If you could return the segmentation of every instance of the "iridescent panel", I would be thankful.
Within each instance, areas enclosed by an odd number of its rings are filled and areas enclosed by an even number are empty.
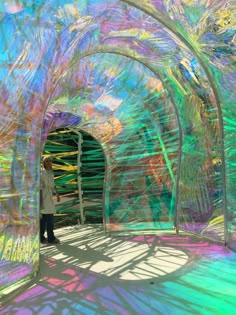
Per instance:
[[[235,98],[235,26],[233,15],[235,4],[229,0],[206,1],[172,0],[65,0],[12,1],[0,2],[0,126],[1,130],[0,145],[0,291],[4,301],[7,294],[31,279],[39,269],[39,195],[40,159],[49,132],[58,128],[72,127],[91,134],[100,144],[105,156],[106,164],[103,193],[103,208],[105,228],[110,231],[144,230],[175,229],[179,231],[185,230],[225,242],[232,248],[236,248],[235,173]]]

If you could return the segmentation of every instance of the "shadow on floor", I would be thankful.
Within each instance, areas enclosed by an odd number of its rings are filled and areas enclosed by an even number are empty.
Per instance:
[[[82,315],[104,315],[109,314],[116,315],[153,315],[158,314],[169,315],[193,315],[197,314],[212,315],[218,314],[231,315],[235,314],[236,304],[236,255],[222,245],[218,245],[201,238],[185,235],[141,235],[118,236],[105,234],[101,225],[86,225],[78,229],[74,227],[69,227],[56,230],[56,235],[62,240],[60,245],[45,245],[41,247],[40,271],[32,286],[9,303],[0,311],[0,315],[51,315]]]

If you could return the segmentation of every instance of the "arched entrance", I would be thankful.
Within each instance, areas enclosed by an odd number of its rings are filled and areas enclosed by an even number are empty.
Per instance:
[[[55,183],[61,196],[61,202],[56,204],[55,228],[67,225],[71,225],[89,223],[103,223],[103,192],[105,169],[105,161],[104,154],[97,140],[87,133],[81,130],[74,128],[62,128],[49,132],[44,149],[43,156],[50,155],[53,160],[53,166],[55,177]]]

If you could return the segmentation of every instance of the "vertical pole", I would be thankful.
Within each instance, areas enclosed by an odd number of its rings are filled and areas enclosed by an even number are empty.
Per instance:
[[[80,218],[80,223],[83,225],[85,221],[84,210],[83,198],[82,183],[82,179],[80,173],[82,163],[81,162],[82,150],[82,146],[83,140],[82,135],[78,130],[74,129],[72,129],[78,136],[78,145],[77,164],[77,178],[78,194],[79,200]]]
[[[79,132],[77,132],[78,136],[78,147],[77,164],[77,173],[78,191],[79,197],[80,215],[80,220],[82,225],[83,225],[85,220],[84,213],[83,197],[82,184],[82,179],[80,173],[82,162],[81,164],[82,149],[82,145],[83,141],[82,134]]]

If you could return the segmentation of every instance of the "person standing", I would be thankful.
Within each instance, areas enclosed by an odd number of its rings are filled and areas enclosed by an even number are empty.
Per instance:
[[[43,167],[41,175],[40,192],[40,242],[44,244],[46,243],[50,243],[54,244],[59,243],[59,239],[56,238],[54,234],[54,215],[56,211],[53,199],[53,194],[56,194],[57,198],[57,202],[60,202],[60,197],[57,191],[54,180],[54,174],[52,168],[52,159],[48,157],[43,160]],[[45,236],[45,232],[47,232],[47,239]]]

